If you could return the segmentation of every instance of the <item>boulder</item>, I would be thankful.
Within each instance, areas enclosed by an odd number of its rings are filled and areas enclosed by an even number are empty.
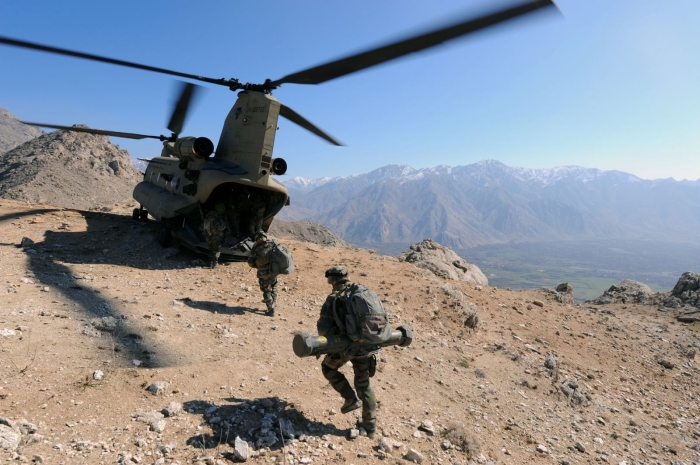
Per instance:
[[[681,304],[688,305],[692,307],[700,308],[700,273],[694,272],[684,272],[681,276],[671,292],[667,300],[675,300]]]
[[[599,297],[588,302],[595,304],[627,303],[647,304],[656,293],[645,284],[631,280],[625,280],[620,283],[612,286]]]
[[[467,282],[479,285],[488,285],[488,279],[476,265],[470,264],[456,254],[452,249],[445,247],[430,239],[426,239],[418,243],[410,246],[409,249],[398,256],[399,260],[411,263],[418,267],[429,270],[437,276],[446,279]]]
[[[568,283],[560,283],[555,289],[547,288],[541,288],[542,291],[553,296],[558,302],[566,304],[573,304],[574,300],[573,287]],[[540,301],[535,301],[534,304],[541,307],[544,306],[537,303]]]

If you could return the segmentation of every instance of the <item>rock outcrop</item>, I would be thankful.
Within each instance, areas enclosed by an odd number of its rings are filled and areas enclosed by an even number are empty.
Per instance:
[[[597,298],[586,302],[592,304],[601,305],[615,303],[629,303],[658,306],[660,311],[666,311],[673,310],[678,321],[686,323],[700,322],[700,273],[694,272],[684,272],[671,292],[655,292],[645,285],[635,281],[627,280],[612,286]]]
[[[651,288],[644,284],[633,280],[625,280],[620,283],[612,286],[608,289],[599,297],[588,302],[595,304],[626,303],[635,303],[642,304],[651,303],[651,298],[656,294]]]
[[[410,248],[398,256],[399,260],[408,262],[432,272],[437,276],[446,279],[458,281],[470,282],[479,285],[488,285],[488,279],[476,265],[470,264],[457,255],[452,249],[445,247],[430,239],[426,239],[418,243],[410,246]]]
[[[679,279],[671,292],[669,297],[677,299],[679,303],[695,307],[700,308],[700,273],[694,272],[685,272]]]
[[[336,247],[349,247],[349,244],[341,238],[334,234],[327,228],[319,224],[306,221],[299,221],[289,222],[276,219],[273,222],[269,231],[273,236],[280,237],[290,237],[296,240],[327,246]]]
[[[94,209],[109,210],[116,203],[130,200],[134,187],[142,178],[142,174],[132,166],[129,153],[110,142],[107,136],[65,131],[56,131],[33,139],[0,156],[0,197],[54,205],[67,208],[87,210]]]
[[[553,295],[556,300],[561,303],[568,304],[573,304],[574,300],[573,287],[568,283],[561,283],[554,289],[546,288],[542,288],[542,290],[548,293]]]
[[[14,115],[3,108],[0,108],[0,154],[13,149],[23,143],[40,136],[45,133],[37,127],[24,124]]]

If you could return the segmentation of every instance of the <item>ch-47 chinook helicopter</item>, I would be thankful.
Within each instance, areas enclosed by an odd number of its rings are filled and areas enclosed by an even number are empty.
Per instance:
[[[287,164],[282,158],[272,158],[278,118],[282,116],[335,145],[340,143],[271,95],[272,91],[284,84],[318,84],[404,56],[530,13],[554,7],[553,0],[532,0],[479,17],[463,19],[448,26],[301,71],[276,80],[267,79],[262,84],[242,83],[237,79],[216,79],[3,37],[0,42],[4,44],[134,68],[227,87],[231,90],[240,92],[224,123],[216,149],[212,141],[204,137],[179,137],[196,87],[191,83],[185,84],[167,126],[171,136],[156,136],[49,124],[27,123],[37,126],[134,139],[154,138],[163,141],[162,155],[149,160],[143,181],[136,185],[133,195],[141,206],[133,212],[134,218],[145,220],[149,214],[164,225],[159,241],[166,246],[173,235],[190,248],[205,253],[212,253],[201,227],[206,215],[215,211],[225,219],[230,233],[221,248],[222,259],[244,260],[250,252],[250,239],[257,228],[267,231],[274,217],[289,201],[289,194],[286,188],[270,176],[286,173]]]

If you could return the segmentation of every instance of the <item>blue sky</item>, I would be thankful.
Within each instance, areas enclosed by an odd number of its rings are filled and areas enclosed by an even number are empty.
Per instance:
[[[362,173],[393,162],[420,168],[442,164],[456,166],[491,158],[512,166],[539,168],[570,165],[626,171],[644,178],[700,179],[700,164],[700,2],[693,0],[656,1],[646,0],[558,0],[561,16],[546,14],[500,26],[385,65],[314,86],[286,84],[273,95],[347,145],[337,148],[281,119],[274,154],[288,160],[288,176],[321,177]],[[226,1],[38,1],[0,2],[0,35],[211,77],[233,77],[254,82],[272,79],[440,25],[472,12],[477,13],[505,3],[493,0],[434,1],[398,0],[340,2],[313,0],[256,2]],[[0,45],[0,105],[25,120],[68,125],[79,123],[111,130],[152,134],[163,134],[177,83],[168,76]],[[193,109],[182,135],[206,136],[217,142],[225,116],[236,99],[231,90],[205,85],[206,91]],[[150,158],[160,153],[159,142],[112,139],[135,157]]]

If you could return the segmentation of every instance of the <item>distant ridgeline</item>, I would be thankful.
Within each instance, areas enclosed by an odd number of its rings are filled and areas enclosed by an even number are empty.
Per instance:
[[[455,167],[442,166],[417,170],[404,165],[389,165],[366,174],[314,180],[295,178],[285,182],[291,193],[291,206],[284,208],[279,218],[289,220],[308,220],[322,224],[352,244],[394,254],[403,250],[409,245],[429,237],[456,250],[490,244],[611,239],[626,239],[699,243],[700,236],[700,181],[644,180],[627,173],[570,166],[538,170],[509,167],[497,161],[486,160],[471,165]]]

